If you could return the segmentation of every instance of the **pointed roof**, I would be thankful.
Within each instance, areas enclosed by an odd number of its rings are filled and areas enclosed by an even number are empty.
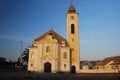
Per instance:
[[[68,13],[75,13],[76,11],[75,7],[71,4],[69,8]]]
[[[40,40],[45,38],[47,34],[48,35],[52,35],[54,39],[56,39],[58,42],[59,43],[61,44],[62,41],[65,41],[66,46],[69,46],[67,40],[65,39],[60,35],[53,30],[52,29],[50,30],[44,34],[35,39],[35,41],[40,41]]]

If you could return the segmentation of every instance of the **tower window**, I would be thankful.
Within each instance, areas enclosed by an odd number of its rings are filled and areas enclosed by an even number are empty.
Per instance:
[[[75,32],[75,28],[74,24],[71,24],[71,34],[74,34]]]
[[[71,40],[74,41],[74,39]]]
[[[64,64],[64,65],[65,70],[67,65],[65,64]]]
[[[31,63],[31,67],[33,67],[33,63]]]
[[[50,48],[51,47],[47,46],[46,51],[47,53],[50,52]]]
[[[73,21],[74,17],[74,16],[70,16],[70,17]]]

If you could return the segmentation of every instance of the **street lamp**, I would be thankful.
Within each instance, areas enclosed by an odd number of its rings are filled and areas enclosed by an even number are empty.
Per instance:
[[[20,55],[20,67],[22,64],[22,53],[23,49],[22,51],[23,47],[23,41],[20,41],[21,48],[20,52],[21,50]]]

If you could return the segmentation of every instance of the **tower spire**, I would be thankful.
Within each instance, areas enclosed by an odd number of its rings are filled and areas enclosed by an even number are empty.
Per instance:
[[[71,4],[69,8],[68,13],[75,13],[76,11],[75,6],[74,8],[73,4],[71,0]]]
[[[79,47],[79,28],[78,24],[79,26],[78,21],[78,13],[77,13],[75,8],[72,3],[71,4],[68,11],[67,15],[66,19],[67,17],[67,22],[66,20],[67,24],[67,39],[71,49],[70,51],[71,57],[71,71],[74,70],[74,71],[73,72],[79,71],[80,67],[80,62],[79,64],[80,61],[79,56],[80,52]],[[75,70],[73,69],[77,69]]]

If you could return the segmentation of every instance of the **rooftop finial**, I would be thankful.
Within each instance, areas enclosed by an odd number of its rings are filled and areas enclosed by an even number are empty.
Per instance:
[[[73,7],[73,3],[72,0],[71,0],[71,4],[68,11],[68,12],[72,13],[71,12],[73,13],[77,11],[76,10],[74,6]]]
[[[53,30],[53,27],[51,27],[51,30]]]
[[[71,5],[73,5],[73,1],[71,0],[70,3],[71,1]]]

